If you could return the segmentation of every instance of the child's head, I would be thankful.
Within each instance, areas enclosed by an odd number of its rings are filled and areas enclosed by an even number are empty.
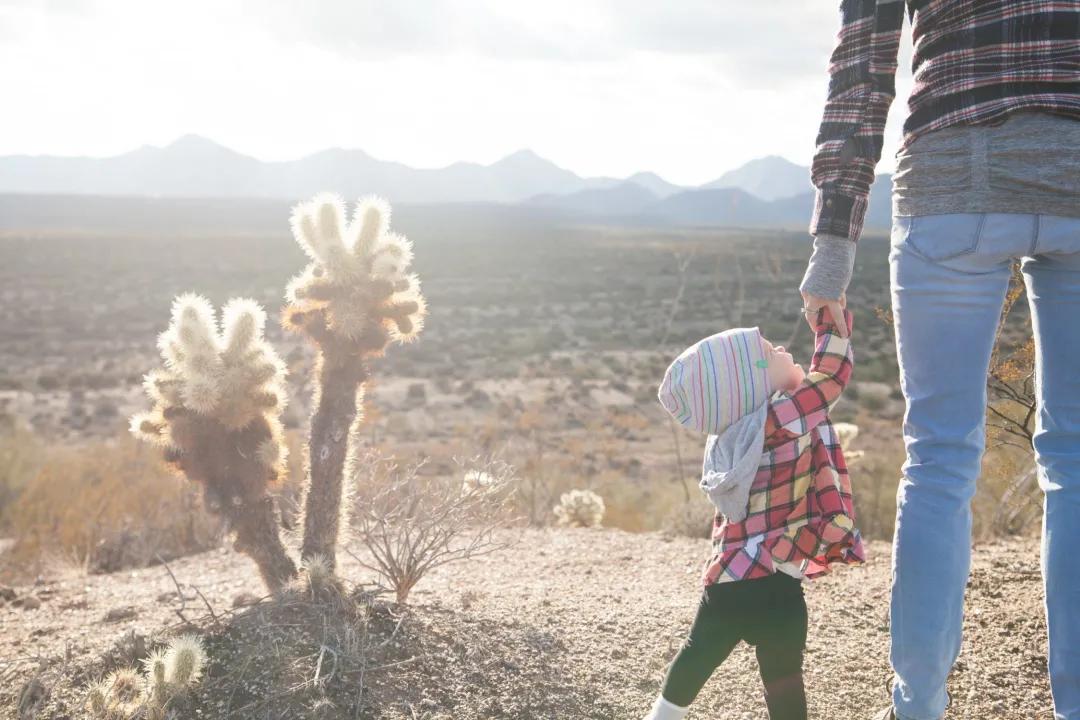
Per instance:
[[[774,391],[794,389],[803,379],[804,373],[783,347],[776,347],[766,340],[756,327],[729,330],[703,339],[680,354],[668,368],[658,391],[658,398],[667,411],[683,425],[707,434],[719,434],[734,422],[758,409]]]

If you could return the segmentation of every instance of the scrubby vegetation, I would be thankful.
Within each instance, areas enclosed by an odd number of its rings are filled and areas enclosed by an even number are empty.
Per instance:
[[[153,449],[123,437],[112,443],[100,443],[74,448],[50,448],[48,455],[32,463],[37,469],[24,478],[17,499],[7,508],[5,525],[16,541],[6,556],[11,565],[36,574],[50,567],[65,566],[87,572],[109,572],[149,564],[212,548],[220,542],[223,524],[203,510],[195,489],[165,470]]]
[[[553,574],[592,573],[559,539],[615,536],[577,527],[667,531],[648,542],[707,537],[713,511],[693,482],[700,469],[701,437],[667,424],[655,400],[655,384],[674,351],[722,326],[753,323],[803,357],[811,350],[793,287],[807,256],[802,234],[555,227],[548,218],[409,209],[394,221],[426,242],[416,262],[432,300],[431,317],[410,268],[412,246],[389,229],[388,207],[363,202],[349,221],[342,201],[325,195],[298,207],[292,217],[293,243],[282,232],[170,242],[171,263],[147,262],[161,252],[160,238],[48,238],[59,253],[39,255],[40,239],[20,234],[0,239],[0,279],[19,302],[0,304],[0,410],[0,534],[18,539],[3,556],[11,577],[55,576],[61,562],[91,573],[168,562],[156,571],[176,587],[156,597],[182,620],[173,632],[201,632],[208,654],[202,683],[188,693],[147,641],[68,673],[57,660],[20,691],[37,703],[42,682],[80,684],[78,707],[126,716],[219,717],[450,717],[462,696],[484,717],[610,717],[610,708],[563,684],[547,662],[565,649],[541,610],[535,623],[478,624],[456,609],[437,619],[423,603],[425,581],[446,583],[443,565],[503,550],[521,528],[497,532],[516,519],[551,537]],[[833,414],[852,468],[860,528],[869,539],[890,536],[901,460],[899,396],[888,311],[883,243],[867,238],[849,302],[859,315],[856,378]],[[1003,442],[991,452],[975,504],[977,533],[1028,533],[1035,519],[1029,455]],[[1031,379],[1021,303],[1004,325],[993,378],[996,419],[1023,434]],[[223,574],[236,595],[207,599],[188,575],[182,583],[173,573],[174,558],[215,546],[228,530],[255,561],[271,593],[251,593],[251,579],[234,568]],[[22,613],[53,601],[51,584],[0,594]],[[123,435],[124,417],[145,408],[138,380],[158,363],[144,383],[153,405],[131,428],[156,448]],[[100,611],[92,621],[119,623],[146,609],[123,606]],[[77,712],[59,689],[50,709],[57,718]],[[277,324],[281,290],[304,253],[309,266],[291,281]],[[119,247],[124,266],[104,272],[100,259]],[[626,548],[610,562],[626,562],[622,578],[642,559]],[[381,357],[390,344],[414,338],[423,326],[425,340]],[[484,598],[470,586],[459,595],[463,611]],[[533,588],[541,608],[549,607],[551,584]],[[172,321],[153,348],[169,303],[174,301]],[[537,563],[530,546],[513,562]],[[82,686],[99,677],[105,683],[86,696]]]

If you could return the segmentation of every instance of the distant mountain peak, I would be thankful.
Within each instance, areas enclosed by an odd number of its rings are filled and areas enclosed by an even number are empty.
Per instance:
[[[504,157],[503,160],[545,160],[532,150],[527,148],[522,148]]]
[[[764,200],[773,200],[802,194],[812,190],[809,169],[778,155],[770,155],[753,159],[736,168],[725,173],[715,180],[702,186],[705,190],[735,187],[740,188]]]
[[[228,148],[208,138],[197,134],[189,133],[181,136],[164,146],[164,149],[175,150],[190,150],[200,148],[212,148],[224,150],[229,150]]]
[[[504,167],[508,166],[517,168],[546,167],[557,167],[555,163],[547,159],[542,157],[530,149],[521,149],[512,153],[493,163],[492,167]]]

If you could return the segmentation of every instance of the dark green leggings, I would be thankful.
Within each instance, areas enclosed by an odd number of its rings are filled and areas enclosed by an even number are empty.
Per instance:
[[[744,640],[755,648],[770,720],[805,720],[807,714],[802,675],[802,660],[807,634],[807,610],[800,581],[778,571],[765,578],[708,585],[704,590],[688,637],[668,669],[661,695],[670,702],[683,707],[690,705],[713,672],[730,654],[739,642]]]

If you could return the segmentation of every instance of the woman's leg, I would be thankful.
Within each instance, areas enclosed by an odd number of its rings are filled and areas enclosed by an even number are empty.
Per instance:
[[[1034,216],[1010,215],[948,214],[895,219],[890,257],[893,307],[901,384],[907,405],[903,424],[907,458],[898,490],[893,555],[891,613],[891,659],[896,675],[893,693],[894,710],[902,720],[938,720],[947,706],[946,679],[960,650],[965,584],[970,570],[971,504],[985,443],[986,376],[997,325],[1010,274],[1010,256],[1025,254],[1033,237]]]
[[[721,583],[707,586],[703,591],[689,635],[676,657],[669,666],[661,694],[664,699],[678,706],[685,707],[690,705],[713,672],[730,654],[740,640],[740,611],[738,597],[740,588],[734,587],[742,583]]]
[[[1049,668],[1056,720],[1080,720],[1080,218],[1040,216],[1039,243],[1034,257],[1025,258],[1023,265],[1036,343],[1036,391],[1038,406],[1034,443],[1039,469],[1039,483],[1045,493],[1042,556],[1049,641]]]

